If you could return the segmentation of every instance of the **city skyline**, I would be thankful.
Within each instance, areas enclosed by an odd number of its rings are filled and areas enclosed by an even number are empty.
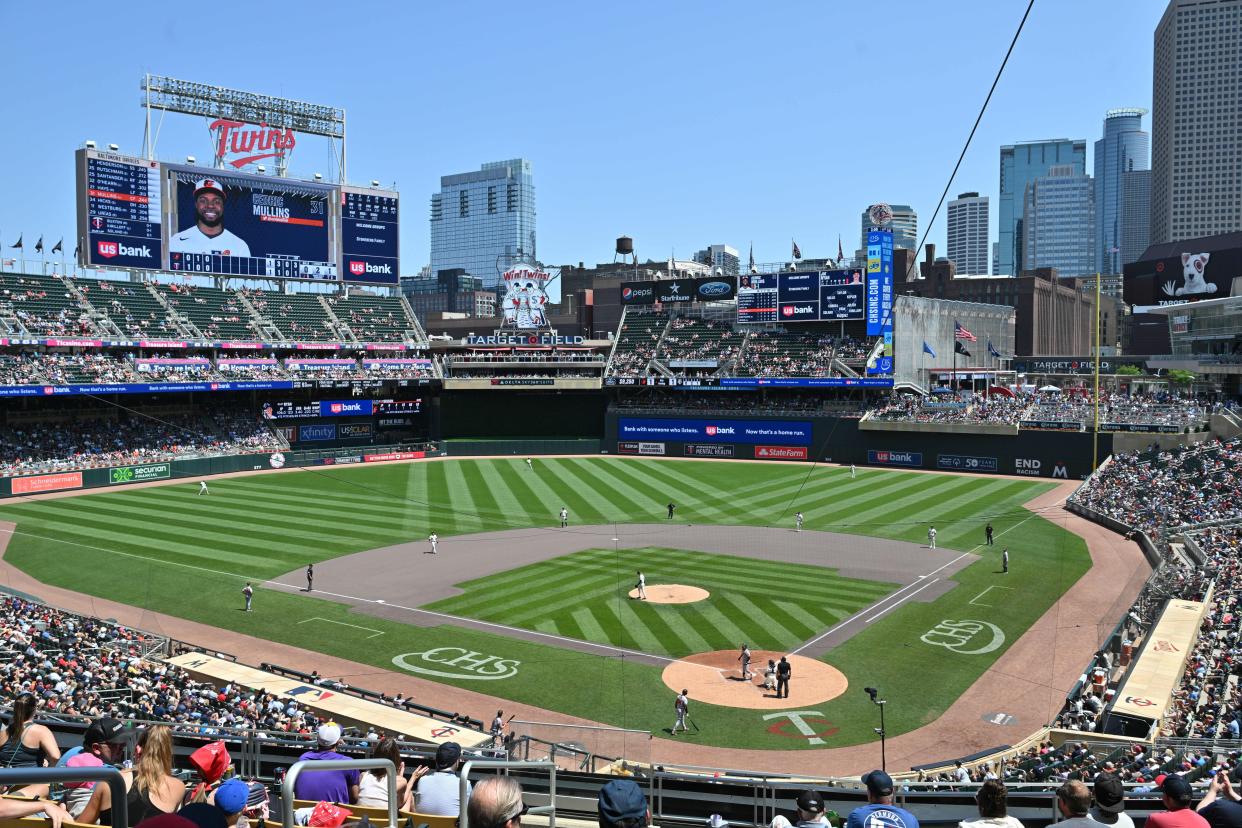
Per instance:
[[[705,18],[692,8],[638,7],[632,20],[604,25],[599,11],[574,20],[489,6],[488,13],[515,32],[544,44],[546,59],[515,67],[502,48],[450,73],[445,68],[452,50],[433,33],[460,24],[460,14],[448,9],[394,10],[392,30],[409,31],[419,59],[374,49],[367,61],[346,61],[320,73],[260,72],[251,58],[274,47],[271,33],[239,31],[218,45],[218,59],[205,71],[172,13],[154,4],[134,10],[165,36],[151,40],[148,48],[96,66],[87,56],[97,33],[87,13],[67,15],[60,38],[71,46],[60,60],[46,62],[41,48],[22,39],[6,55],[17,98],[67,100],[86,75],[92,91],[38,131],[14,130],[4,138],[9,154],[24,161],[7,169],[0,184],[25,196],[0,206],[0,238],[6,249],[23,232],[28,249],[40,233],[49,247],[63,235],[69,253],[75,228],[72,150],[88,137],[138,155],[144,122],[133,90],[145,70],[346,107],[350,118],[349,179],[396,184],[403,196],[402,274],[412,275],[431,258],[422,206],[442,176],[494,159],[520,157],[530,160],[539,173],[539,258],[548,263],[610,260],[615,236],[631,234],[640,258],[664,259],[673,250],[690,252],[710,238],[747,251],[753,238],[757,261],[787,260],[791,236],[807,258],[836,255],[837,238],[851,239],[860,207],[884,199],[910,204],[920,216],[920,239],[1024,7],[1025,3],[965,3],[941,10],[898,1],[884,18],[890,40],[934,38],[954,61],[929,61],[904,50],[886,50],[883,64],[867,59],[870,16],[864,9],[800,4],[776,14],[736,4]],[[1151,34],[1165,7],[1163,0],[1140,0],[1124,19],[1058,0],[1042,0],[1036,6],[949,195],[962,191],[998,196],[995,154],[1001,145],[1061,134],[1094,142],[1105,110],[1123,106],[1151,106]],[[743,52],[762,39],[782,36],[791,14],[808,27],[847,33],[843,61],[826,64],[800,53],[779,70],[747,62],[637,60],[619,66],[599,59],[610,44],[645,42],[658,54],[674,54],[707,25],[725,51]],[[841,130],[842,119],[869,99],[881,64],[886,75],[920,79],[905,94],[900,124],[935,118],[940,129]],[[158,124],[161,158],[208,157],[201,120],[169,115]],[[327,4],[311,2],[277,39],[287,48],[312,35],[329,12]],[[309,139],[291,157],[291,174],[334,173],[320,149]],[[364,14],[339,20],[338,38],[363,45],[373,37]],[[21,6],[10,11],[14,29],[38,28],[44,15]],[[942,207],[927,240],[946,250],[946,213]],[[696,116],[706,100],[729,120],[715,127]],[[1043,54],[1068,48],[1076,55],[1072,66],[1048,65]],[[1106,23],[1119,31],[1100,49],[1087,30]],[[639,120],[615,113],[610,100],[619,90]],[[399,96],[369,80],[399,77],[406,92]],[[516,110],[501,76],[527,90]],[[1060,24],[1071,13],[1083,23],[1070,37]],[[1082,90],[1081,77],[1110,77],[1109,83]],[[703,184],[714,176],[728,185],[709,196]],[[885,163],[858,164],[866,156],[891,159]],[[993,215],[988,239],[998,238]],[[1117,64],[1129,69],[1114,79]]]

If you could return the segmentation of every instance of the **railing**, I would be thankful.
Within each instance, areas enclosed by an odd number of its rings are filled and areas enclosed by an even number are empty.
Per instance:
[[[394,828],[398,825],[397,814],[396,769],[394,765],[389,759],[364,759],[362,760],[302,760],[294,763],[289,769],[281,786],[281,816],[283,828],[294,828],[294,814],[295,784],[302,771],[360,770],[377,769],[384,770],[388,797],[388,827]],[[463,820],[461,828],[466,828]]]
[[[469,828],[468,809],[464,806],[468,799],[469,774],[473,769],[522,770],[537,770],[546,769],[549,773],[548,791],[549,805],[529,808],[528,814],[547,814],[550,828],[556,828],[556,778],[557,768],[554,762],[546,761],[472,760],[465,761],[460,771],[459,800],[463,805],[458,820],[458,828]],[[284,828],[292,828],[289,824]],[[389,824],[395,826],[395,821]]]

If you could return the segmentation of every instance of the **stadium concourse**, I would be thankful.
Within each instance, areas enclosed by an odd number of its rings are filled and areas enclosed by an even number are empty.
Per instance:
[[[1138,546],[1095,524],[1066,513],[1056,519],[1086,541],[1093,567],[938,720],[887,741],[890,766],[901,768],[1022,740],[1054,717],[1062,705],[1065,688],[1072,685],[1098,646],[1101,628],[1110,626],[1133,600],[1145,576],[1145,564]],[[230,653],[244,663],[276,662],[309,673],[342,677],[347,681],[392,695],[402,693],[425,704],[484,717],[497,707],[531,720],[592,724],[588,721],[350,661],[41,584],[5,562],[0,562],[0,579],[8,589],[35,594],[52,605],[91,616],[113,618],[123,624]],[[652,762],[757,769],[814,775],[851,775],[876,764],[876,745],[869,744],[846,748],[785,752],[707,747],[660,738],[651,745]],[[1074,487],[1063,483],[1026,505],[1031,510],[1057,510]],[[9,525],[0,537],[5,545],[13,528]],[[1005,712],[1007,720],[997,724],[996,713]]]

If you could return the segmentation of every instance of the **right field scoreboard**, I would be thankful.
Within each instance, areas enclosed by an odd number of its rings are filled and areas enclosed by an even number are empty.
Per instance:
[[[77,151],[79,261],[86,267],[167,271],[183,274],[251,278],[362,282],[380,285],[397,285],[399,276],[399,216],[397,192],[158,162],[89,149]]]
[[[737,304],[737,320],[742,323],[807,322],[865,319],[866,313],[866,282],[862,269],[748,274],[738,276]]]

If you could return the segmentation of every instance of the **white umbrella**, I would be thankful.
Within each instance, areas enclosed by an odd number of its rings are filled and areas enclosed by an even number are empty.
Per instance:
[[[1056,386],[1048,385],[1039,388],[1038,390],[1041,392],[1058,392],[1058,393],[1062,390]]]

